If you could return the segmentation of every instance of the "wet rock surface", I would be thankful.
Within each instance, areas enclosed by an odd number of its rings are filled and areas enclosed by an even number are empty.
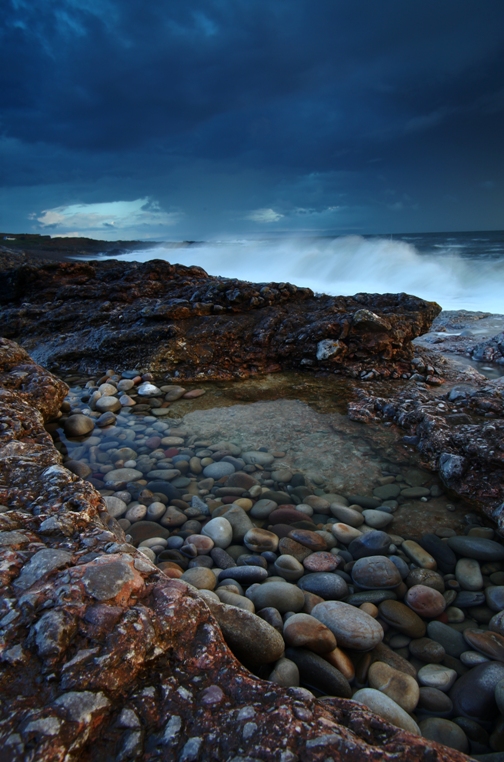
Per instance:
[[[199,590],[167,575],[153,560],[175,571],[191,559],[210,557],[208,541],[193,540],[208,519],[197,499],[185,534],[154,521],[135,540],[148,543],[136,549],[102,499],[112,497],[130,506],[134,484],[114,485],[115,494],[101,495],[89,477],[82,479],[64,466],[42,421],[57,416],[66,387],[38,367],[40,382],[29,389],[3,390],[0,397],[0,533],[2,598],[1,692],[10,699],[1,706],[1,745],[9,760],[59,760],[190,759],[213,760],[259,759],[292,762],[296,760],[361,759],[463,760],[465,755],[394,727],[355,701],[332,697],[320,701],[302,687],[285,688],[257,678],[237,661],[225,643],[219,627],[204,599],[217,594],[209,589]],[[333,681],[347,691],[348,679],[353,680],[351,662],[338,647],[330,652]],[[16,358],[28,365],[24,352],[6,340],[1,344],[0,373],[16,373]],[[373,688],[384,716],[389,720],[400,715],[391,699]],[[269,623],[270,658],[277,659],[280,641]],[[192,509],[182,498],[164,495],[182,513]],[[297,655],[301,665],[324,661],[320,655]],[[229,545],[220,551],[239,563],[241,555]],[[44,389],[57,389],[52,406],[48,407]],[[230,624],[236,637],[237,624],[253,614],[247,611]],[[455,695],[465,712],[464,685]],[[149,477],[148,447],[141,465]],[[170,440],[163,455],[177,457]],[[378,611],[372,604],[364,604],[367,617]],[[354,679],[366,679],[360,661]],[[313,597],[312,616],[318,605],[329,606]],[[387,649],[382,645],[380,660],[390,659]],[[406,722],[400,721],[416,732],[415,720]],[[227,615],[234,606],[219,603]],[[141,525],[128,519],[125,529]],[[121,512],[121,502],[114,502],[112,510]],[[392,668],[402,663],[397,653]],[[163,559],[170,552],[177,561]],[[267,581],[259,589],[278,583]],[[182,480],[179,490],[190,486]]]
[[[290,368],[322,369],[368,379],[411,374],[412,339],[425,332],[441,309],[435,304],[405,294],[374,295],[358,294],[352,297],[328,297],[287,283],[257,284],[210,276],[199,267],[186,267],[157,260],[141,264],[111,260],[90,262],[28,263],[3,271],[0,298],[4,335],[23,344],[37,361],[60,371],[72,368],[93,371],[109,362],[112,354],[120,352],[123,363],[157,372],[176,372],[179,379],[245,377],[252,374]]]
[[[502,526],[504,521],[504,386],[500,380],[491,382],[476,374],[471,383],[451,383],[447,389],[434,394],[419,385],[402,390],[392,397],[381,397],[379,392],[361,389],[357,390],[358,400],[349,403],[349,416],[354,420],[366,422],[381,420],[402,430],[404,447],[413,448],[419,452],[426,467],[438,472],[446,488],[469,501],[479,510]]]

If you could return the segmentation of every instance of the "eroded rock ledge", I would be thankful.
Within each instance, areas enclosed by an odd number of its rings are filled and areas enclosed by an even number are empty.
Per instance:
[[[381,420],[395,423],[405,434],[403,442],[421,452],[426,467],[438,472],[444,485],[499,525],[500,530],[504,531],[504,383],[500,380],[487,383],[480,375],[478,382],[454,384],[449,390],[434,397],[426,391],[410,386],[387,398],[378,395],[372,390],[356,389],[357,400],[350,403],[348,413],[351,418],[365,423]]]
[[[352,701],[337,698],[318,702],[301,689],[283,689],[255,678],[232,656],[206,604],[185,584],[168,578],[129,543],[115,521],[109,517],[98,491],[65,469],[43,426],[44,417],[55,416],[67,387],[31,361],[23,350],[5,339],[0,342],[0,544],[0,578],[4,593],[0,615],[1,712],[0,737],[3,759],[21,762],[156,760],[274,761],[321,760],[388,760],[397,759],[463,762],[465,755],[394,728]]]
[[[93,372],[106,366],[113,359],[124,367],[140,367],[155,373],[170,373],[182,378],[228,379],[272,371],[305,368],[328,370],[354,377],[397,378],[413,374],[411,340],[427,331],[440,306],[406,294],[358,295],[351,297],[329,297],[287,283],[257,284],[211,276],[199,267],[186,267],[156,260],[144,264],[112,261],[25,264],[3,271],[0,289],[3,335],[21,343],[37,361],[51,369]]]

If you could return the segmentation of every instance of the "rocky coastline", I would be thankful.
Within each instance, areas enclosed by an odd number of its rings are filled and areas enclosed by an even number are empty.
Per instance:
[[[81,477],[53,444],[56,422],[80,411],[64,401],[69,388],[41,365],[60,375],[100,376],[106,367],[134,368],[144,379],[165,378],[166,390],[141,413],[161,422],[170,420],[170,390],[181,384],[244,378],[291,370],[352,379],[353,392],[347,408],[351,421],[388,426],[405,448],[419,453],[423,466],[439,476],[443,489],[501,529],[504,521],[504,384],[454,365],[438,351],[440,342],[421,341],[440,312],[438,306],[407,295],[324,297],[288,284],[254,284],[208,276],[203,270],[156,261],[141,265],[115,261],[81,262],[38,261],[35,257],[4,252],[1,289],[0,403],[1,407],[0,496],[4,583],[9,593],[2,606],[4,687],[15,685],[16,699],[2,710],[2,736],[11,760],[233,759],[302,760],[389,758],[459,760],[464,755],[397,728],[340,693],[320,701],[300,686],[287,687],[255,678],[240,662],[266,677],[233,643],[234,619],[226,620],[228,606],[209,587],[193,585],[203,561],[190,576],[170,559],[165,565],[131,536],[128,515],[111,509],[129,479],[112,483],[113,465],[100,458]],[[481,342],[475,337],[458,349],[498,364],[501,345],[498,335]],[[158,456],[165,472],[183,458],[184,439]],[[317,520],[319,535],[329,531],[344,545],[323,515],[340,516],[328,500]],[[249,500],[248,490],[234,491],[223,476],[225,506]],[[138,456],[134,450],[130,461],[114,456],[120,468],[135,470]],[[330,564],[330,544],[310,551]],[[172,498],[188,507],[182,521],[192,521],[186,494]],[[224,452],[215,460],[243,459],[243,453]],[[367,531],[384,518],[369,516],[362,527]],[[102,430],[116,426],[114,406]],[[303,531],[313,532],[309,503]],[[95,422],[110,411],[91,406]],[[297,641],[284,654],[295,664]],[[197,455],[187,474],[196,480]],[[194,513],[203,529],[209,518]],[[138,506],[156,505],[156,495]],[[394,480],[385,474],[383,487]],[[134,396],[133,406],[146,401]]]

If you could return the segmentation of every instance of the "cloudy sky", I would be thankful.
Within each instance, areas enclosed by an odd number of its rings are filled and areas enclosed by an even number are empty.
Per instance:
[[[371,233],[503,229],[504,221],[504,0],[174,0],[3,0],[0,22],[0,231],[37,232],[54,235],[82,234],[97,238],[178,240],[315,231],[325,233]]]

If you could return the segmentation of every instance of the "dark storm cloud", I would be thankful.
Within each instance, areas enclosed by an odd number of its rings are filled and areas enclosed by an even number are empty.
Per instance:
[[[455,185],[468,204],[470,189],[476,188],[493,210],[504,180],[504,161],[501,136],[504,125],[504,9],[501,0],[446,0],[442,1],[310,0],[193,0],[146,3],[142,0],[48,0],[42,4],[24,0],[8,0],[1,23],[0,60],[2,186],[67,186],[59,205],[154,196],[170,207],[192,207],[202,215],[206,204],[218,215],[220,193],[222,219],[244,216],[244,210],[274,208],[284,218],[315,217],[336,206],[375,209],[376,215],[411,212],[407,224],[428,227],[434,211],[425,209],[434,184],[442,195],[453,194]],[[296,213],[297,209],[312,209],[314,214]],[[208,186],[206,200],[200,186]]]

